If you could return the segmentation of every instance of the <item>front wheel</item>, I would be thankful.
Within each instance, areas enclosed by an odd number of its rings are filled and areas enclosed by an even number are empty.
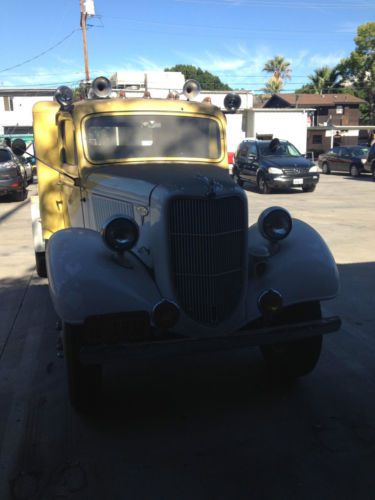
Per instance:
[[[372,166],[372,178],[374,182],[375,180],[375,163],[373,163]]]
[[[257,183],[258,191],[262,194],[268,194],[272,191],[271,190],[265,178],[263,173],[260,173],[257,178]]]
[[[322,170],[323,174],[329,175],[330,173],[330,169],[327,162],[324,162],[322,165]]]
[[[244,181],[241,179],[237,170],[236,169],[233,173],[233,177],[236,183],[241,187],[245,186],[244,185]]]
[[[261,346],[261,352],[268,367],[272,373],[280,377],[287,378],[297,378],[308,374],[315,368],[320,356],[322,344],[322,334],[317,336],[304,338],[292,341]],[[290,307],[285,311],[281,323],[285,322],[290,323],[321,319],[321,311],[319,302],[313,302]]]
[[[357,166],[353,164],[350,167],[349,172],[352,177],[358,177],[360,176],[360,172]]]
[[[99,365],[85,365],[80,362],[79,355],[83,332],[83,326],[64,323],[63,330],[63,335],[64,355],[66,362],[68,388],[70,401],[73,407],[78,411],[86,411],[90,409],[95,401],[95,397],[101,384],[102,378],[102,367]]]

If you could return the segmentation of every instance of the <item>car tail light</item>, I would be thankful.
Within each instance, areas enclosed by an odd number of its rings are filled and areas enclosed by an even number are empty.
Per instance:
[[[10,185],[10,187],[15,188],[20,187],[22,184],[21,180],[18,180],[14,182]]]

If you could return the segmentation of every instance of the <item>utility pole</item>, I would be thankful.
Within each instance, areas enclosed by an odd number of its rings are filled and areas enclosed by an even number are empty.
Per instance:
[[[89,82],[90,78],[89,77],[89,70],[88,57],[87,48],[86,27],[86,21],[87,15],[84,4],[84,0],[80,0],[80,10],[81,16],[80,21],[80,25],[82,29],[83,42],[84,56],[85,72],[85,76],[86,82]]]

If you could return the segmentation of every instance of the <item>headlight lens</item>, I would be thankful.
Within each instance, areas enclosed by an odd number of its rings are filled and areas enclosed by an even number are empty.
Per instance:
[[[315,165],[309,168],[309,170],[310,173],[316,173],[321,172],[321,168],[320,170],[319,166]]]
[[[367,158],[362,158],[361,160],[362,164],[365,164],[367,160],[365,159]]]
[[[131,249],[137,242],[139,235],[139,229],[134,220],[123,216],[116,216],[107,222],[102,231],[102,236],[107,246],[111,249],[118,252],[123,252]]]
[[[262,236],[272,241],[278,241],[286,238],[289,234],[292,228],[292,219],[288,211],[280,207],[270,207],[262,212],[259,217],[258,222],[258,226]]]
[[[283,174],[283,173],[282,169],[275,167],[269,167],[268,169],[268,173],[273,174]]]

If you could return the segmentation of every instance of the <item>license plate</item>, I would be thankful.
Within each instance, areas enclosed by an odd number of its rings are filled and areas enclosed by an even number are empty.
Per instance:
[[[303,183],[303,179],[293,179],[293,184],[298,185],[302,185]]]

